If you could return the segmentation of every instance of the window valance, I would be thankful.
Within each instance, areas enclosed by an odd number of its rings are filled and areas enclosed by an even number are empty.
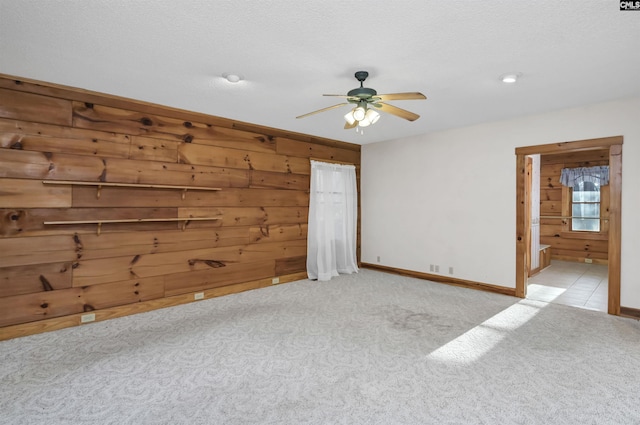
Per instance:
[[[599,183],[599,185],[608,185],[609,181],[609,166],[595,166],[593,167],[569,168],[565,168],[561,170],[561,176],[560,181],[563,186],[573,187],[578,179],[585,182]]]

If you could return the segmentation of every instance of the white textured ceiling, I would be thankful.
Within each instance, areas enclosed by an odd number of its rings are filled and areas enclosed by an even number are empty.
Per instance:
[[[618,0],[557,1],[489,0],[478,1],[408,0],[399,1],[235,0],[0,0],[0,73],[14,75],[118,95],[297,132],[363,144],[551,110],[640,95],[640,12],[620,12]],[[386,114],[362,136],[343,128],[346,107],[297,120],[296,116],[340,102],[320,95],[324,93],[343,94],[359,85],[352,75],[358,70],[370,71],[366,85],[382,93],[421,91],[429,100],[389,102],[422,115],[415,123]],[[517,85],[507,86],[497,80],[501,74],[513,71],[524,73]],[[234,85],[221,78],[224,72],[242,73],[246,80]]]

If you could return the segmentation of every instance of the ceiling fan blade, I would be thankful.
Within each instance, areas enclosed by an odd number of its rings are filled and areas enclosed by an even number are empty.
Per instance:
[[[405,93],[379,94],[372,97],[378,98],[382,101],[399,100],[423,100],[427,97],[421,93],[417,92],[407,92]]]
[[[358,121],[354,121],[353,124],[349,124],[347,121],[345,124],[344,129],[350,129],[354,128],[358,125]]]
[[[337,97],[345,99],[349,102],[352,103],[357,103],[361,101],[362,99],[356,96],[343,95],[331,94],[323,94],[323,96],[333,97]]]
[[[416,114],[406,110],[384,103],[379,103],[381,104],[372,105],[384,112],[391,114],[410,121],[414,121],[420,117],[420,116]]]
[[[343,103],[339,104],[328,107],[318,110],[308,113],[295,117],[298,119],[303,118],[308,116],[326,111],[343,106],[344,105],[349,105],[349,103]]]

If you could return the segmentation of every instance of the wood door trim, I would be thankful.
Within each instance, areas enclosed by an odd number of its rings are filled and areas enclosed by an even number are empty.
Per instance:
[[[609,286],[608,307],[608,313],[616,315],[620,315],[621,300],[620,301],[621,283],[621,196],[622,174],[622,144],[611,146],[609,152],[609,168],[610,172],[609,193],[609,229],[608,252],[608,282]]]
[[[551,154],[555,154],[588,150],[597,150],[608,149],[613,145],[621,145],[623,142],[623,136],[613,136],[609,137],[583,140],[576,141],[555,143],[551,144],[520,147],[515,149],[517,155]]]
[[[623,135],[605,138],[584,140],[544,145],[521,147],[515,148],[516,158],[516,282],[515,295],[522,298],[526,297],[527,272],[526,267],[526,245],[527,241],[526,216],[526,155],[539,154],[554,154],[586,150],[609,149],[610,184],[609,217],[610,222],[608,248],[608,281],[609,285],[608,302],[608,313],[614,315],[620,315],[621,259],[621,196],[622,174],[622,153]]]
[[[525,208],[529,213],[525,215],[525,229],[527,229],[527,243],[525,248],[526,250],[526,266],[527,276],[530,277],[532,272],[531,270],[532,260],[531,239],[532,241],[531,228],[532,221],[531,216],[531,196],[525,196]],[[526,176],[525,185],[525,193],[531,193],[532,187],[532,179],[533,161],[531,157],[527,156],[525,159],[525,178]]]
[[[522,298],[526,298],[527,270],[527,252],[528,232],[526,226],[527,217],[526,208],[526,155],[522,154],[518,154],[516,158],[516,279],[515,296]]]

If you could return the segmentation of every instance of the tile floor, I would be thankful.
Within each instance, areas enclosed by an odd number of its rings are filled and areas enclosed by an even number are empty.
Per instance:
[[[602,265],[552,260],[551,265],[539,273],[530,278],[527,290],[527,298],[529,299],[584,308],[606,312],[608,299],[608,269],[607,265]]]

